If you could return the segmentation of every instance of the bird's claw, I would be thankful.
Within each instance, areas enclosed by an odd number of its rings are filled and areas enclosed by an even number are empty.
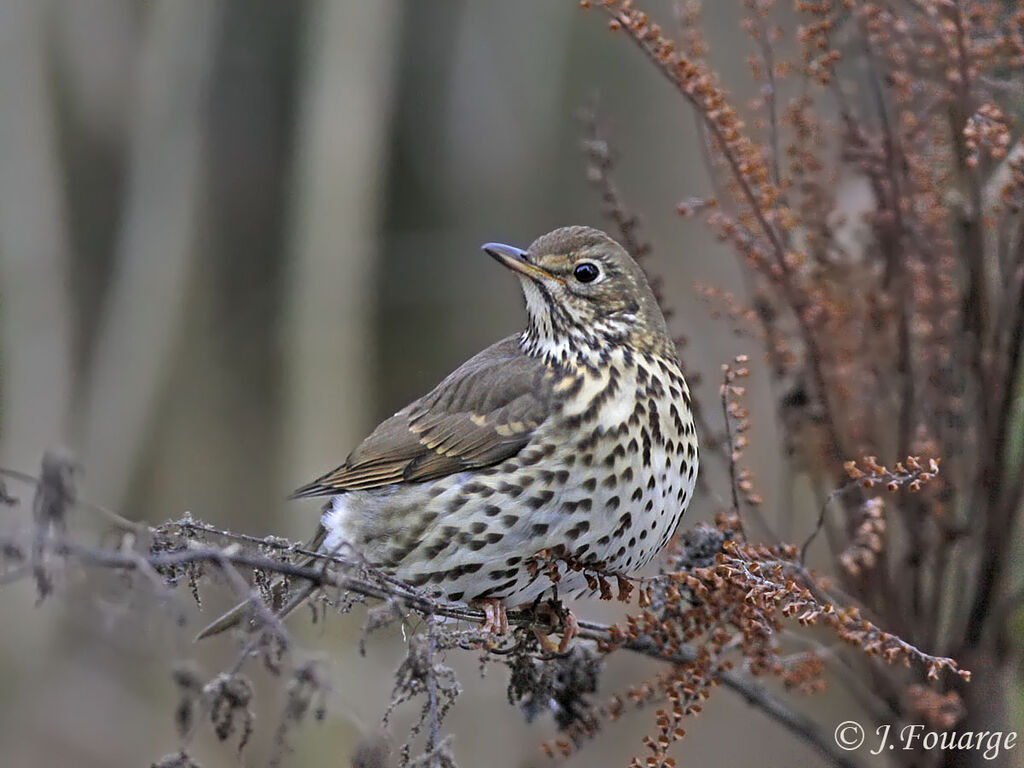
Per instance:
[[[476,601],[482,609],[485,615],[485,621],[481,628],[482,632],[490,635],[501,636],[508,634],[509,628],[509,624],[507,614],[505,607],[500,600],[490,598]]]
[[[556,643],[544,632],[537,627],[533,627],[533,632],[543,652],[550,655],[564,655],[571,647],[572,641],[579,632],[578,622],[572,611],[560,604],[556,606],[548,606],[548,615],[558,621],[562,634],[560,641]]]

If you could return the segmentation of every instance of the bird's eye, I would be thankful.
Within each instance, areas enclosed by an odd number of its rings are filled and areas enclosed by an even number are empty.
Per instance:
[[[600,269],[596,263],[585,261],[576,265],[574,269],[573,274],[576,280],[582,283],[590,283],[595,281],[601,274]]]

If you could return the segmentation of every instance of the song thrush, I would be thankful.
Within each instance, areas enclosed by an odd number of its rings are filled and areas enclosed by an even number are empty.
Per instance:
[[[464,363],[433,390],[380,424],[341,466],[296,491],[294,497],[330,496],[321,516],[320,547],[328,552],[353,548],[375,566],[414,586],[435,585],[451,600],[485,605],[490,627],[504,623],[504,607],[526,604],[556,589],[563,595],[587,589],[585,574],[562,567],[558,585],[552,583],[548,570],[529,567],[529,559],[544,551],[608,573],[627,574],[645,565],[668,541],[691,498],[698,470],[698,448],[689,394],[665,320],[640,266],[619,244],[599,230],[568,226],[538,238],[527,251],[500,244],[486,244],[482,250],[517,274],[526,298],[528,328],[495,344]]]

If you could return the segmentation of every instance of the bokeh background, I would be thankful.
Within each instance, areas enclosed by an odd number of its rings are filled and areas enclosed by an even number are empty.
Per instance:
[[[517,283],[478,250],[488,240],[523,245],[557,225],[604,225],[596,193],[586,182],[577,112],[595,102],[621,158],[616,179],[655,247],[648,266],[664,276],[688,367],[705,377],[695,392],[716,421],[719,365],[755,347],[712,318],[692,287],[695,281],[742,291],[736,264],[699,226],[675,214],[676,201],[709,191],[693,120],[680,99],[626,40],[610,35],[602,15],[582,13],[574,0],[373,0],[0,0],[0,464],[33,472],[46,446],[68,445],[81,463],[80,495],[136,519],[157,522],[186,513],[242,532],[304,538],[314,526],[316,503],[285,502],[288,491],[340,462],[365,432],[481,348],[521,327],[524,315]],[[196,648],[189,638],[229,600],[214,591],[181,631],[141,597],[96,588],[110,585],[67,573],[59,595],[39,608],[28,583],[0,592],[0,762],[6,766],[143,766],[178,748],[170,667],[190,657],[210,676],[234,658],[229,639]],[[294,630],[329,667],[332,686],[326,722],[301,727],[289,765],[345,765],[359,740],[375,738],[403,645],[396,630],[375,636],[365,659],[356,650],[361,613],[313,625],[298,619]],[[462,766],[544,765],[538,744],[555,732],[551,721],[528,725],[507,702],[501,668],[481,679],[473,653],[451,656],[465,689],[447,723]],[[723,690],[676,750],[683,764],[816,765],[817,755]],[[706,4],[705,25],[713,62],[738,101],[750,97],[740,0]],[[802,492],[781,482],[769,393],[755,375],[750,403],[755,415],[751,460],[771,519]],[[204,766],[265,765],[282,699],[280,686],[262,678],[257,733],[241,758],[202,729],[189,749]],[[622,766],[638,753],[652,713],[646,711],[613,726],[569,765]],[[603,680],[602,695],[654,673],[657,666],[619,654]],[[831,693],[806,703],[828,725],[858,714],[842,697]],[[709,519],[725,486],[709,461],[710,492],[696,500],[684,524]],[[613,619],[620,607],[580,607],[586,617]],[[652,11],[671,25],[671,3],[649,2]],[[414,712],[404,712],[393,729],[401,737]]]

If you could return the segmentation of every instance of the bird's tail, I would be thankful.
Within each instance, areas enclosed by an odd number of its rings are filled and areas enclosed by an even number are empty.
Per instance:
[[[319,587],[311,581],[289,591],[287,583],[284,579],[278,579],[270,586],[270,598],[271,606],[282,606],[274,610],[279,619],[285,618],[308,599]],[[220,634],[238,625],[252,613],[251,602],[247,600],[240,603],[208,625],[196,635],[195,642]],[[307,550],[316,551],[320,548],[327,533],[322,526],[318,526],[317,532],[305,546]],[[303,567],[308,567],[315,562],[315,558],[306,556],[300,563]]]

